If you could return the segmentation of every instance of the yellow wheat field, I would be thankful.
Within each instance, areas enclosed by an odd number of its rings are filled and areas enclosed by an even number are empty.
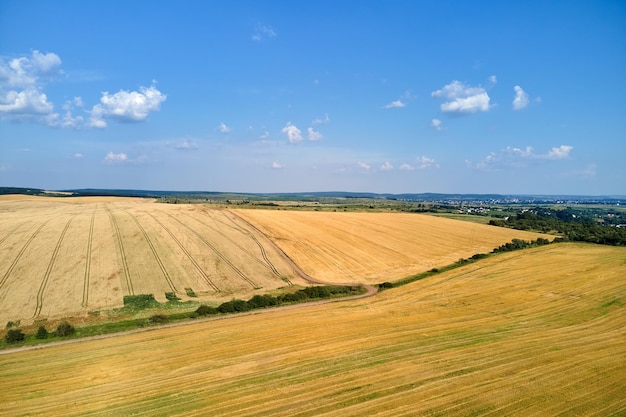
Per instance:
[[[513,415],[536,416],[580,415],[591,416],[623,415],[626,411],[626,279],[626,249],[582,244],[558,244],[496,256],[364,299],[223,319],[108,338],[0,355],[2,411],[5,415],[119,416],[123,415],[250,416],[362,416],[471,415],[490,416]]]
[[[210,209],[203,205],[167,205],[144,199],[108,197],[61,198],[55,197],[5,196],[0,199],[0,323],[18,320],[26,323],[44,319],[54,320],[70,316],[84,316],[89,312],[122,307],[124,295],[154,294],[157,300],[165,301],[165,292],[172,292],[182,299],[222,302],[235,297],[246,299],[256,294],[295,284],[308,285],[301,277],[299,265],[315,279],[328,282],[373,283],[397,279],[491,249],[514,238],[532,239],[542,235],[414,214],[331,213]],[[186,296],[188,287],[197,295],[193,299]]]
[[[165,292],[173,292],[182,300],[227,300],[236,295],[244,298],[294,284],[307,285],[294,271],[293,265],[267,238],[238,217],[224,210],[205,210],[200,206],[174,206],[154,203],[150,200],[109,198],[84,198],[77,201],[70,198],[0,198],[0,322],[48,319],[85,314],[90,311],[121,307],[124,295],[153,294],[158,301],[165,301]],[[189,287],[198,297],[187,297]]]
[[[517,238],[528,240],[534,240],[544,235],[425,215],[402,213],[372,213],[314,212],[258,210],[236,210],[237,214],[252,223],[273,240],[308,274],[321,280],[335,282],[362,282],[377,283],[396,280],[407,276],[452,263],[475,254],[491,252],[493,248]]]

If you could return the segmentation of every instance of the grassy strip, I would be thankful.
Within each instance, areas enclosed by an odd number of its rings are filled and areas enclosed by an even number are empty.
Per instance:
[[[201,316],[216,315],[224,315],[283,305],[289,305],[325,299],[338,298],[362,294],[367,290],[362,286],[317,286],[304,288],[292,293],[283,294],[276,297],[269,295],[256,295],[247,301],[235,299],[221,304],[217,308],[193,302],[180,302],[170,296],[170,301],[159,303],[152,294],[140,294],[124,297],[124,307],[109,311],[113,315],[137,315],[141,313],[142,317],[109,321],[101,323],[77,327],[67,334],[57,331],[48,332],[45,328],[36,334],[23,334],[19,328],[19,323],[8,322],[7,327],[8,331],[6,336],[0,339],[0,349],[4,349],[18,346],[29,346],[56,341],[108,334],[171,323],[187,321]]]
[[[510,242],[493,249],[493,252],[487,254],[483,253],[476,254],[467,259],[461,258],[457,262],[441,267],[432,269],[428,271],[404,278],[394,282],[384,282],[377,285],[380,290],[403,286],[429,277],[434,275],[452,270],[491,256],[501,252],[508,252],[545,245],[553,243],[546,239],[542,238],[539,238],[534,241],[526,241],[518,239],[514,239]]]

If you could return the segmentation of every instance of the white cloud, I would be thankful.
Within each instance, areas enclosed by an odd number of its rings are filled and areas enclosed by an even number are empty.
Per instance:
[[[258,24],[255,28],[254,32],[251,39],[258,42],[267,39],[276,37],[277,35],[276,31],[272,27],[260,24]]]
[[[523,89],[519,86],[514,86],[515,96],[513,102],[512,102],[514,111],[515,110],[519,110],[523,109],[527,106],[529,102],[529,98],[527,93],[525,93]]]
[[[431,120],[431,127],[435,128],[434,129],[439,131],[444,129],[443,125],[442,127],[442,122],[440,119],[436,119],[436,118]]]
[[[396,100],[384,106],[384,108],[388,109],[395,108],[402,108],[406,106],[406,102],[405,104],[402,100]]]
[[[76,153],[73,155],[75,156],[73,157],[78,159],[83,158],[84,155],[81,153]]]
[[[105,162],[110,163],[119,163],[128,161],[128,159],[127,154],[123,153],[118,153],[108,152],[105,158],[104,157]]]
[[[10,60],[8,63],[0,59],[0,86],[11,88],[23,88],[34,87],[38,82],[41,77],[51,77],[62,73],[60,69],[61,61],[60,57],[54,53],[49,53],[43,54],[36,50],[32,52],[31,57],[21,57]]]
[[[315,132],[312,127],[309,127],[307,131],[308,133],[308,140],[313,141],[318,141],[322,139],[323,137],[321,133],[319,132]]]
[[[419,169],[438,168],[439,168],[439,164],[433,159],[425,156],[420,156],[422,157],[417,157],[416,159],[418,166]]]
[[[148,88],[142,86],[138,91],[128,91],[122,90],[112,95],[107,92],[103,92],[100,100],[100,104],[95,105],[91,111],[90,127],[104,128],[107,124],[106,119],[116,119],[123,122],[138,122],[146,120],[150,112],[160,110],[160,104],[166,100],[167,96],[162,93],[153,85]]]
[[[528,146],[524,149],[513,147],[508,147],[498,152],[491,152],[481,161],[473,165],[470,161],[466,161],[467,165],[472,168],[488,170],[498,170],[509,167],[514,167],[518,168],[526,166],[534,161],[547,160],[557,160],[569,158],[570,154],[574,146],[566,145],[562,145],[558,147],[554,147],[546,153],[540,154],[536,153],[532,147]]]
[[[371,166],[365,162],[359,161],[357,164],[360,168],[366,170],[370,170],[371,168]]]
[[[394,167],[393,166],[390,162],[387,161],[381,165],[380,170],[383,171],[389,171],[393,170]]]
[[[2,113],[20,116],[47,115],[53,113],[53,105],[47,101],[47,95],[34,89],[27,89],[20,92],[12,90],[0,96],[0,112]]]
[[[290,143],[298,143],[302,141],[303,139],[301,131],[296,126],[291,124],[291,122],[288,122],[285,127],[281,130],[282,133],[286,135]]]
[[[275,160],[272,164],[272,169],[282,169],[284,166],[278,162],[276,161]]]
[[[258,139],[264,140],[268,139],[270,137],[270,133],[267,131],[266,131],[258,137],[260,138]]]
[[[219,128],[220,133],[225,134],[229,133],[231,130],[231,128],[225,124],[226,123],[221,122]]]
[[[484,88],[480,87],[472,87],[455,80],[441,89],[431,93],[432,97],[447,100],[440,105],[441,111],[454,114],[468,114],[480,111],[488,111],[490,107],[490,98]]]
[[[406,163],[404,163],[398,168],[401,170],[408,171],[412,171],[416,168]]]
[[[330,122],[330,119],[328,113],[326,113],[323,119],[319,119],[319,118],[312,121],[312,124],[315,125],[326,124]]]
[[[495,85],[497,82],[497,77],[495,75],[491,75],[489,78],[489,81],[490,83]]]

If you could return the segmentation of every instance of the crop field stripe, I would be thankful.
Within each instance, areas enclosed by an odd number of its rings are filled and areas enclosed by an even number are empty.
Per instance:
[[[138,220],[135,216],[125,211],[125,212],[131,216],[137,225],[143,235],[149,246],[153,255],[157,262],[171,290],[176,293],[182,293],[177,290],[174,284],[158,254],[153,244],[145,230]]]
[[[0,281],[0,289],[2,288],[23,254],[39,232],[49,221],[45,221],[30,237],[24,245],[11,264]]]
[[[65,226],[58,240],[53,252],[43,279],[41,283],[37,294],[36,301],[36,306],[33,318],[39,317],[43,306],[43,296],[58,254],[60,248],[63,241],[65,235],[74,217],[70,217]]]
[[[117,221],[115,217],[109,208],[105,206],[105,208],[114,227],[116,234],[118,246],[122,260],[124,273],[129,295],[134,295],[134,291],[125,253],[122,239],[121,235]]]
[[[256,255],[242,246],[234,240],[224,235],[223,236],[241,250],[246,253],[259,264],[268,269],[274,274],[280,278],[280,274],[268,258],[264,248],[261,244],[256,238],[250,231],[246,230],[238,225],[231,219],[229,219],[235,225],[233,226],[212,217],[207,213],[206,215],[210,217],[211,219],[228,227],[233,228],[248,236],[259,246],[261,254],[265,262]],[[217,229],[199,220],[195,220],[218,233],[220,233]]]
[[[250,279],[243,273],[226,257],[213,245],[209,242],[200,234],[174,216],[168,213],[168,215],[193,233],[203,242],[221,259],[236,273],[245,281],[255,289],[259,288],[257,284]]]
[[[89,287],[89,282],[91,261],[92,243],[95,218],[97,208],[97,204],[92,215],[90,225],[87,248],[86,261],[84,277],[83,288],[83,295],[81,304],[84,308],[88,306]]]
[[[208,275],[201,267],[193,257],[182,244],[178,239],[164,224],[159,221],[156,217],[149,213],[146,213],[151,217],[165,230],[176,243],[183,252],[194,266],[198,272],[211,287],[217,292],[222,291],[215,284]]]

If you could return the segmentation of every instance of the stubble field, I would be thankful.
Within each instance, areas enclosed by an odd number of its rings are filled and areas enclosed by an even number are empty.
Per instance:
[[[153,294],[158,301],[166,301],[165,293],[172,293],[184,300],[226,301],[235,296],[244,298],[294,284],[307,285],[287,258],[264,236],[239,218],[224,210],[206,210],[199,206],[181,206],[157,204],[150,200],[93,198],[73,199],[6,197],[0,200],[0,322],[19,320],[25,322],[44,319],[52,319],[121,307],[124,295]],[[192,289],[196,297],[188,297],[188,289]]]
[[[212,209],[200,204],[184,205],[157,204],[152,200],[103,197],[66,198],[17,196],[5,196],[0,199],[0,323],[19,320],[24,324],[73,316],[85,316],[90,312],[122,307],[125,295],[153,294],[158,301],[165,302],[165,293],[172,293],[181,299],[219,303],[236,297],[244,299],[291,285],[305,286],[313,282],[354,283],[376,283],[395,280],[492,249],[515,238],[530,240],[543,235],[415,214],[379,213],[332,213]],[[196,296],[189,298],[189,288]]]
[[[553,416],[568,415],[605,416],[626,414],[626,313],[625,248],[580,244],[558,244],[494,256],[402,287],[381,292],[375,297],[191,324],[110,338],[0,355],[0,391],[5,415],[56,415],[75,416],[108,415],[332,416],[497,415]]]
[[[508,229],[420,214],[392,213],[317,212],[258,210],[235,210],[237,214],[258,227],[260,231],[272,239],[308,274],[324,281],[377,283],[396,280],[434,268],[444,266],[479,253],[489,253],[496,247],[517,238],[529,241],[542,237],[552,239],[552,237],[536,233]]]

